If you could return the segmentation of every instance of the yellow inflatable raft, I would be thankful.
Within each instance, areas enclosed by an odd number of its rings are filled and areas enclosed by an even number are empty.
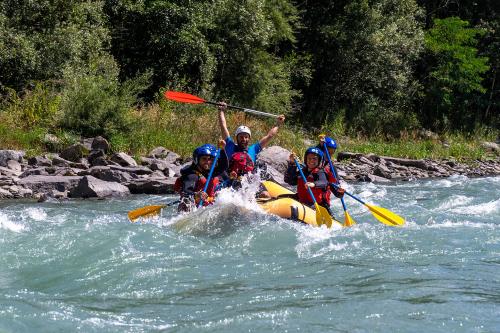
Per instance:
[[[272,197],[272,199],[259,199],[258,202],[261,208],[268,213],[276,215],[287,219],[296,220],[314,226],[318,226],[316,222],[316,211],[313,209],[299,202],[293,198],[286,196],[293,196],[295,193],[287,189],[276,183],[269,181],[264,181],[262,184]],[[334,219],[332,225],[343,225]]]

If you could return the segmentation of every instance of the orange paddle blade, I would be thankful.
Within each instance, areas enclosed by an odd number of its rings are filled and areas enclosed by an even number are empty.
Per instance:
[[[170,91],[166,91],[164,94],[165,98],[171,100],[179,102],[195,104],[199,104],[207,102],[205,100],[199,97],[189,94],[181,92]]]

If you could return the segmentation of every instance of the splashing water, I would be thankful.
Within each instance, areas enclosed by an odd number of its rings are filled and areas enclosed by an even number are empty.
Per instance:
[[[406,218],[406,225],[400,228],[391,228],[381,224],[360,204],[346,197],[347,209],[357,224],[350,228],[314,228],[267,215],[260,210],[253,197],[258,185],[254,182],[245,183],[245,192],[222,191],[215,205],[187,215],[177,215],[175,207],[167,208],[159,218],[132,224],[127,220],[126,212],[137,207],[171,201],[175,198],[160,196],[140,196],[104,201],[91,200],[41,203],[25,202],[0,202],[0,332],[56,331],[123,332],[165,331],[170,332],[275,332],[295,331],[318,332],[346,331],[367,332],[498,332],[500,325],[499,267],[500,263],[500,177],[470,179],[463,177],[451,177],[447,179],[385,184],[347,184],[346,189],[368,202],[389,209]],[[331,207],[341,221],[344,213],[337,199]]]

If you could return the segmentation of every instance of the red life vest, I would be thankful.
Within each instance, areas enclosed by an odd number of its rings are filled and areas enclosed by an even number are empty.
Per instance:
[[[308,190],[305,186],[305,184],[302,178],[303,177],[299,177],[297,181],[297,192],[300,203],[305,203],[309,205],[313,204]],[[327,197],[327,193],[330,192],[323,189],[314,187],[310,189],[319,205],[325,202],[329,204],[329,197]],[[307,182],[313,182],[318,179],[315,177],[318,173],[320,169],[316,168],[310,172],[306,177]],[[303,168],[304,173],[307,173],[307,168]]]
[[[203,205],[206,206],[212,204],[216,193],[216,189],[219,184],[219,177],[212,177],[209,185],[207,188],[206,193],[208,194],[209,198],[205,201]],[[207,180],[205,176],[198,172],[196,172],[198,179],[195,184],[194,188],[194,192],[203,191]],[[177,193],[181,194],[182,189],[183,177],[178,177],[174,185],[174,189]]]
[[[254,163],[250,156],[247,152],[235,152],[231,157],[229,164],[229,172],[236,172],[238,176],[241,176],[253,171],[254,169]]]

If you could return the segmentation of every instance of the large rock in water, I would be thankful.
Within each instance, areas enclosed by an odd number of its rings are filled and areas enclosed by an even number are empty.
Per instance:
[[[271,166],[279,172],[284,174],[286,172],[287,168],[288,159],[291,152],[279,146],[272,146],[265,149],[259,153],[258,157],[258,161],[263,162]]]
[[[30,176],[23,178],[18,181],[18,185],[28,188],[32,190],[37,193],[44,192],[49,192],[53,190],[56,190],[60,192],[64,192],[71,189],[76,186],[82,177],[78,176],[57,176],[35,175],[30,175]]]
[[[5,167],[9,166],[8,165],[7,163],[9,160],[13,160],[18,162],[21,163],[23,162],[23,158],[26,152],[22,151],[10,150],[0,150],[0,166]]]
[[[96,197],[101,198],[110,197],[125,196],[131,194],[127,187],[115,182],[109,182],[100,180],[92,176],[84,176],[79,182],[77,186],[70,191],[69,196],[75,198],[87,198]]]

